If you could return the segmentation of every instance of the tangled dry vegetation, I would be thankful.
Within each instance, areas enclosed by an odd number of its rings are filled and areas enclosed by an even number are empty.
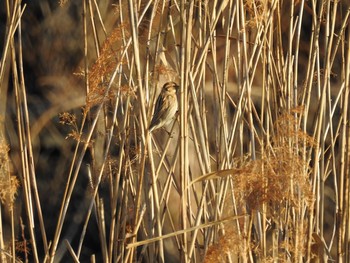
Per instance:
[[[350,262],[349,223],[350,111],[348,107],[350,86],[350,7],[347,0],[331,1],[242,0],[208,1],[167,0],[65,1],[37,1],[1,0],[0,129],[0,262],[333,262]],[[157,96],[163,83],[174,80],[180,84],[178,114],[170,126],[149,133],[148,128]]]

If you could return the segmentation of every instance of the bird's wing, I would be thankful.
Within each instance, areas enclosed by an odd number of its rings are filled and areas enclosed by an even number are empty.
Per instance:
[[[154,110],[154,114],[151,123],[150,127],[151,127],[156,124],[157,124],[160,119],[164,116],[166,112],[168,107],[166,97],[161,94],[160,94],[156,102],[155,108]]]

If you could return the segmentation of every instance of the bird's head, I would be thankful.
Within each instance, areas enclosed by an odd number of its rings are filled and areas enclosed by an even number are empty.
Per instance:
[[[165,91],[169,93],[176,93],[179,88],[179,85],[177,83],[173,82],[168,82],[166,83],[165,83],[163,87],[163,91]]]

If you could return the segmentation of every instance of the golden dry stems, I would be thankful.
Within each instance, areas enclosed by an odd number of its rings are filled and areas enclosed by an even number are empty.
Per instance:
[[[86,110],[90,109],[93,106],[102,103],[104,98],[105,90],[108,85],[110,75],[115,69],[118,63],[125,68],[129,67],[125,58],[121,62],[120,57],[126,47],[124,45],[126,40],[130,38],[129,26],[129,17],[126,17],[125,20],[113,29],[101,46],[99,56],[91,68],[89,74],[89,86],[90,90],[87,95]],[[152,8],[148,11],[146,13],[138,28],[139,38],[139,43],[143,51],[146,47],[148,39],[147,33],[153,29],[157,31],[163,29],[159,28],[161,21],[157,15],[161,12],[161,7],[160,3],[156,8],[154,20],[151,29],[149,28],[150,16],[154,7],[152,3]],[[174,75],[174,70],[161,64],[155,66],[155,73],[167,75]],[[114,100],[116,93],[116,87],[113,85],[105,99],[108,100]],[[130,92],[135,96],[135,91],[130,87],[126,89],[127,85],[123,85],[124,89],[121,89],[127,91],[126,95]],[[116,5],[114,12],[118,15],[120,7]],[[127,5],[125,1],[122,8],[125,12],[128,10],[124,10]],[[143,1],[143,5],[139,8],[142,10],[145,4]],[[155,41],[154,36],[152,41]],[[124,70],[125,73],[128,70]]]
[[[295,189],[298,187],[305,197],[305,200],[308,204],[312,199],[312,195],[310,187],[308,170],[306,172],[302,169],[306,166],[299,157],[291,154],[284,148],[274,149],[274,154],[263,156],[260,160],[250,161],[241,167],[233,170],[233,180],[235,187],[236,196],[241,204],[246,204],[252,209],[258,209],[264,204],[268,204],[271,213],[278,207],[282,207],[287,204],[294,208],[297,204],[297,198]],[[295,182],[291,186],[290,182]]]
[[[298,151],[298,147],[289,141],[293,141],[301,147],[304,142],[309,146],[315,147],[315,143],[313,139],[299,128],[295,132],[295,125],[297,121],[292,115],[284,114],[276,121],[276,136],[272,141],[276,144],[267,148],[258,160],[247,160],[239,165],[239,167],[232,169],[232,177],[235,187],[235,194],[242,204],[247,204],[252,209],[258,209],[264,204],[268,204],[272,212],[276,207],[280,207],[287,203],[294,208],[297,204],[298,194],[302,193],[305,203],[308,204],[313,201],[313,196],[310,183],[310,170],[307,162],[303,160],[301,155]],[[297,193],[295,189],[299,189]]]
[[[295,144],[301,144],[304,142],[310,147],[315,147],[315,144],[311,137],[299,129],[295,132],[297,120],[294,115],[288,114],[284,114],[275,122],[276,133],[272,141],[277,144],[267,148],[258,160],[250,160],[246,159],[239,162],[237,167],[230,170],[234,191],[226,197],[229,201],[234,196],[238,204],[244,211],[246,206],[253,217],[254,215],[253,211],[261,211],[264,206],[264,212],[271,228],[272,225],[279,225],[284,231],[288,231],[289,238],[280,242],[278,259],[286,262],[286,250],[290,253],[306,253],[306,223],[301,228],[296,228],[295,223],[292,218],[292,214],[305,209],[309,214],[311,205],[315,198],[311,188],[310,177],[310,171],[308,163],[304,161]],[[219,258],[221,262],[227,262],[222,257],[226,258],[228,249],[232,248],[232,254],[238,256],[245,251],[239,251],[237,244],[241,244],[245,240],[239,240],[246,234],[237,235],[233,225],[225,225],[225,234],[219,239],[218,243],[212,245],[208,250],[206,258],[207,262],[215,262],[214,258]],[[272,248],[268,248],[268,256],[264,256],[259,249],[255,250],[256,255],[265,262],[272,262],[277,258],[269,256],[272,254]],[[228,212],[234,214],[234,209],[228,202],[224,210],[226,216]],[[254,246],[248,244],[249,250],[254,250]],[[294,109],[293,112],[298,113],[301,109]],[[295,242],[297,234],[299,238],[296,245]],[[267,228],[265,232],[271,232]],[[307,220],[307,218],[303,218],[300,220]],[[289,142],[294,140],[294,144]],[[298,216],[303,217],[300,213]]]
[[[162,248],[157,242],[148,244],[136,253],[124,250],[130,234],[140,239],[179,229],[179,214],[171,214],[169,207],[173,205],[173,199],[182,202],[183,222],[188,228],[211,219],[219,220],[223,213],[238,214],[248,211],[250,218],[256,217],[255,212],[259,211],[267,244],[263,245],[256,237],[249,220],[216,228],[191,232],[187,243],[173,237],[175,253],[181,251],[183,261],[191,262],[194,254],[202,256],[207,244],[213,241],[206,254],[205,262],[226,262],[233,258],[255,258],[263,262],[300,262],[300,254],[306,260],[320,256],[328,244],[337,242],[324,241],[326,227],[320,222],[327,205],[314,206],[316,196],[327,197],[321,184],[331,184],[329,178],[334,178],[333,189],[342,197],[348,186],[339,174],[337,156],[324,156],[325,163],[317,156],[333,152],[337,154],[341,124],[327,116],[342,107],[330,96],[337,87],[332,87],[324,112],[313,111],[304,97],[319,93],[313,88],[328,77],[336,78],[347,74],[330,65],[323,69],[327,50],[329,36],[324,35],[332,8],[338,2],[312,1],[293,1],[246,0],[238,1],[211,1],[194,2],[180,1],[135,1],[129,6],[127,0],[121,0],[122,6],[114,5],[114,16],[123,15],[123,20],[113,29],[104,31],[108,36],[101,45],[95,38],[95,49],[86,51],[86,60],[97,55],[95,62],[83,76],[88,75],[86,106],[83,110],[85,118],[93,107],[106,102],[99,127],[91,131],[91,141],[84,132],[91,123],[79,125],[76,116],[70,113],[61,113],[60,122],[72,128],[68,136],[91,147],[98,140],[102,141],[99,153],[103,154],[103,183],[108,185],[99,189],[99,183],[92,180],[98,169],[94,170],[89,178],[96,197],[95,204],[103,200],[112,212],[100,210],[96,211],[99,226],[100,244],[107,262],[107,249],[110,261],[125,261],[133,255],[151,262],[157,261],[157,254]],[[168,145],[164,151],[164,165],[160,164],[154,181],[150,181],[147,158],[157,150],[145,151],[145,139],[141,133],[139,108],[141,99],[135,94],[146,94],[148,105],[140,105],[149,111],[153,89],[158,86],[158,76],[183,75],[191,85],[182,88],[185,94],[193,86],[193,94],[180,103],[190,108],[188,119],[184,118],[180,124],[193,128],[188,149],[195,145],[202,171],[190,168],[190,178],[180,178],[191,181],[197,175],[221,168],[232,177],[219,181],[207,180],[208,187],[188,187],[188,203],[185,191],[181,193],[172,189],[169,174],[179,177],[176,162],[185,156],[177,153],[167,154]],[[313,151],[321,146],[306,132],[314,121],[308,116],[302,116],[303,112],[320,119],[323,115],[335,125],[329,128],[331,145],[326,144],[325,151]],[[147,207],[136,229],[133,221],[138,217],[135,201],[138,194]],[[305,22],[306,33],[317,34],[319,50],[313,46],[309,36],[299,36],[299,21]],[[310,74],[302,71],[308,56],[316,54],[318,66],[311,66]],[[343,39],[344,35],[336,30],[330,36],[336,35],[343,50],[348,49],[348,43]],[[9,188],[15,183],[6,170],[8,181],[0,181],[1,190]],[[345,199],[340,221],[347,222],[349,212]],[[179,72],[181,62],[187,49],[188,53],[186,72]],[[129,8],[135,8],[135,28],[130,28]],[[1,201],[6,203],[13,199],[3,190],[0,194]],[[280,235],[276,247],[271,246],[273,230]],[[162,191],[160,200],[149,188],[155,185]],[[8,160],[6,146],[0,158],[0,166]],[[255,112],[248,126],[245,117],[250,114],[250,105]],[[235,200],[235,204],[215,205],[226,199]],[[191,242],[196,253],[189,255],[186,246]],[[214,129],[216,139],[210,131],[213,118],[218,120]],[[312,240],[312,255],[307,255],[307,242]],[[140,74],[136,77],[134,61],[139,61]],[[139,187],[142,174],[147,174],[143,187]],[[115,71],[118,76],[110,87],[110,80]],[[132,50],[132,46],[138,45],[139,57]],[[99,8],[91,1],[86,1],[90,8]],[[95,20],[87,21],[95,23],[97,35],[101,33]],[[225,108],[229,99],[235,109]],[[171,227],[163,232],[156,228],[166,228],[169,220]],[[131,43],[130,31],[138,34]],[[220,105],[220,110],[212,111],[212,105]],[[334,224],[334,237],[338,234],[338,225]],[[348,103],[340,93],[339,102]],[[106,198],[105,188],[109,189],[110,199]],[[255,73],[254,60],[261,74]],[[299,108],[292,108],[300,103],[300,97],[304,100]],[[300,73],[297,83],[293,83],[293,78]],[[55,249],[60,240],[59,236],[54,242]],[[304,18],[298,15],[304,7]],[[232,156],[238,156],[239,161],[232,161]],[[138,93],[139,86],[143,86],[143,93]],[[251,134],[249,138],[244,134],[248,129]],[[160,203],[159,214],[154,208]],[[249,84],[262,83],[257,88]],[[104,225],[112,221],[110,229]],[[63,216],[62,224],[69,221]],[[141,160],[146,160],[145,170]],[[207,96],[211,91],[215,98]],[[198,136],[204,139],[198,144]],[[193,151],[186,153],[192,158]],[[320,96],[314,99],[319,104]],[[342,238],[343,246],[348,241]],[[226,140],[225,148],[220,144]],[[76,190],[72,183],[71,192]],[[59,1],[62,5],[69,1]],[[181,20],[189,23],[176,23]],[[84,174],[77,170],[76,175]],[[180,34],[186,30],[188,34]]]
[[[295,154],[299,154],[299,151],[306,149],[304,148],[316,147],[317,143],[314,138],[303,131],[299,127],[299,118],[293,115],[294,113],[299,115],[299,116],[303,113],[304,107],[300,106],[301,107],[291,109],[291,114],[286,113],[279,117],[275,123],[275,129],[276,133],[272,140],[274,144],[274,147],[284,147],[282,148],[288,147],[289,150]]]

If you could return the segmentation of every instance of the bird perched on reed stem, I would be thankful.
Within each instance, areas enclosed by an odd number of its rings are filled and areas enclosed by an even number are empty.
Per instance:
[[[149,127],[149,131],[151,132],[166,125],[170,123],[178,109],[178,103],[176,94],[179,87],[179,85],[174,82],[168,82],[164,84],[164,85],[157,99],[155,107],[153,116]]]

